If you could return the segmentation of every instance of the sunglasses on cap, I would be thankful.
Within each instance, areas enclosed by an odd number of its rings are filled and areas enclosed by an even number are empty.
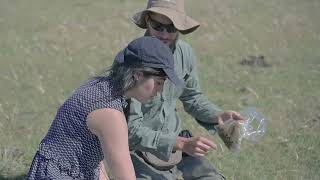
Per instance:
[[[153,19],[149,16],[149,17],[148,21],[150,26],[155,30],[159,32],[163,32],[166,28],[166,30],[168,33],[173,33],[177,32],[177,30],[174,26],[173,24],[163,24]]]

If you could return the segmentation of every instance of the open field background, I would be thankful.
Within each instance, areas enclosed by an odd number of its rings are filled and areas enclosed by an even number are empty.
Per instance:
[[[186,0],[187,12],[201,23],[201,28],[191,35],[181,37],[193,46],[197,54],[199,74],[203,91],[214,102],[225,110],[233,109],[238,111],[248,106],[253,106],[266,115],[268,122],[267,132],[259,144],[244,142],[239,156],[228,152],[217,136],[209,137],[220,145],[217,151],[211,152],[208,156],[219,170],[230,180],[295,180],[306,179],[315,180],[320,179],[320,65],[320,0]],[[57,0],[53,1],[45,0],[0,0],[0,179],[22,179],[26,173],[39,143],[49,127],[57,109],[72,92],[82,82],[110,66],[115,54],[132,39],[141,36],[144,32],[136,27],[129,19],[135,12],[145,7],[146,0],[74,0],[69,1]],[[250,55],[264,55],[269,67],[241,65],[240,61]],[[193,130],[194,134],[210,135],[201,128],[186,114],[180,113],[184,119],[184,126]]]

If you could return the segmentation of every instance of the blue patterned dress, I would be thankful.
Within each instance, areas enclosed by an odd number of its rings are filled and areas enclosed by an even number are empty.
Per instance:
[[[108,77],[103,78],[97,78],[89,81],[76,90],[72,96],[60,107],[52,124],[47,134],[40,144],[37,152],[33,160],[27,179],[57,179],[61,180],[70,179],[99,179],[99,164],[104,158],[100,143],[97,136],[90,132],[86,124],[87,115],[94,110],[105,108],[111,108],[123,112],[123,108],[127,105],[122,95],[118,95],[118,89],[114,82]]]

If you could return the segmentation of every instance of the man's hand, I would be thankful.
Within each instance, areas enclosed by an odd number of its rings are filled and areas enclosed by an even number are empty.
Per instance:
[[[245,118],[241,116],[238,112],[232,111],[227,111],[223,113],[218,116],[217,117],[218,121],[218,125],[223,125],[224,123],[225,122],[229,120],[243,121],[242,122],[242,124],[245,120]]]
[[[237,151],[241,148],[240,147],[242,136],[242,124],[244,123],[245,119],[238,113],[234,111],[228,111],[221,114],[217,117],[218,119],[218,127],[217,125],[218,134],[225,144],[230,150]]]
[[[192,138],[177,137],[175,149],[177,150],[181,150],[181,151],[186,153],[191,156],[205,156],[210,150],[215,149],[216,149],[216,144],[215,144],[210,140],[206,138],[199,136],[201,137],[190,137]]]

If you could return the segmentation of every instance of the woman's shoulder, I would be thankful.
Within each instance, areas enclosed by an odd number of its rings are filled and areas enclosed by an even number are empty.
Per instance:
[[[122,95],[118,94],[116,89],[117,89],[116,85],[114,85],[111,79],[107,77],[101,77],[99,78],[95,78],[90,80],[85,83],[79,88],[76,91],[74,95],[74,99],[76,99],[83,106],[89,108],[89,111],[92,111],[96,109],[103,108],[111,108],[122,111],[124,104]]]
[[[76,90],[74,94],[77,96],[88,98],[94,99],[100,96],[112,95],[112,88],[113,88],[110,82],[111,81],[109,78],[101,77],[97,77],[95,78],[89,79],[88,81],[83,84]]]

